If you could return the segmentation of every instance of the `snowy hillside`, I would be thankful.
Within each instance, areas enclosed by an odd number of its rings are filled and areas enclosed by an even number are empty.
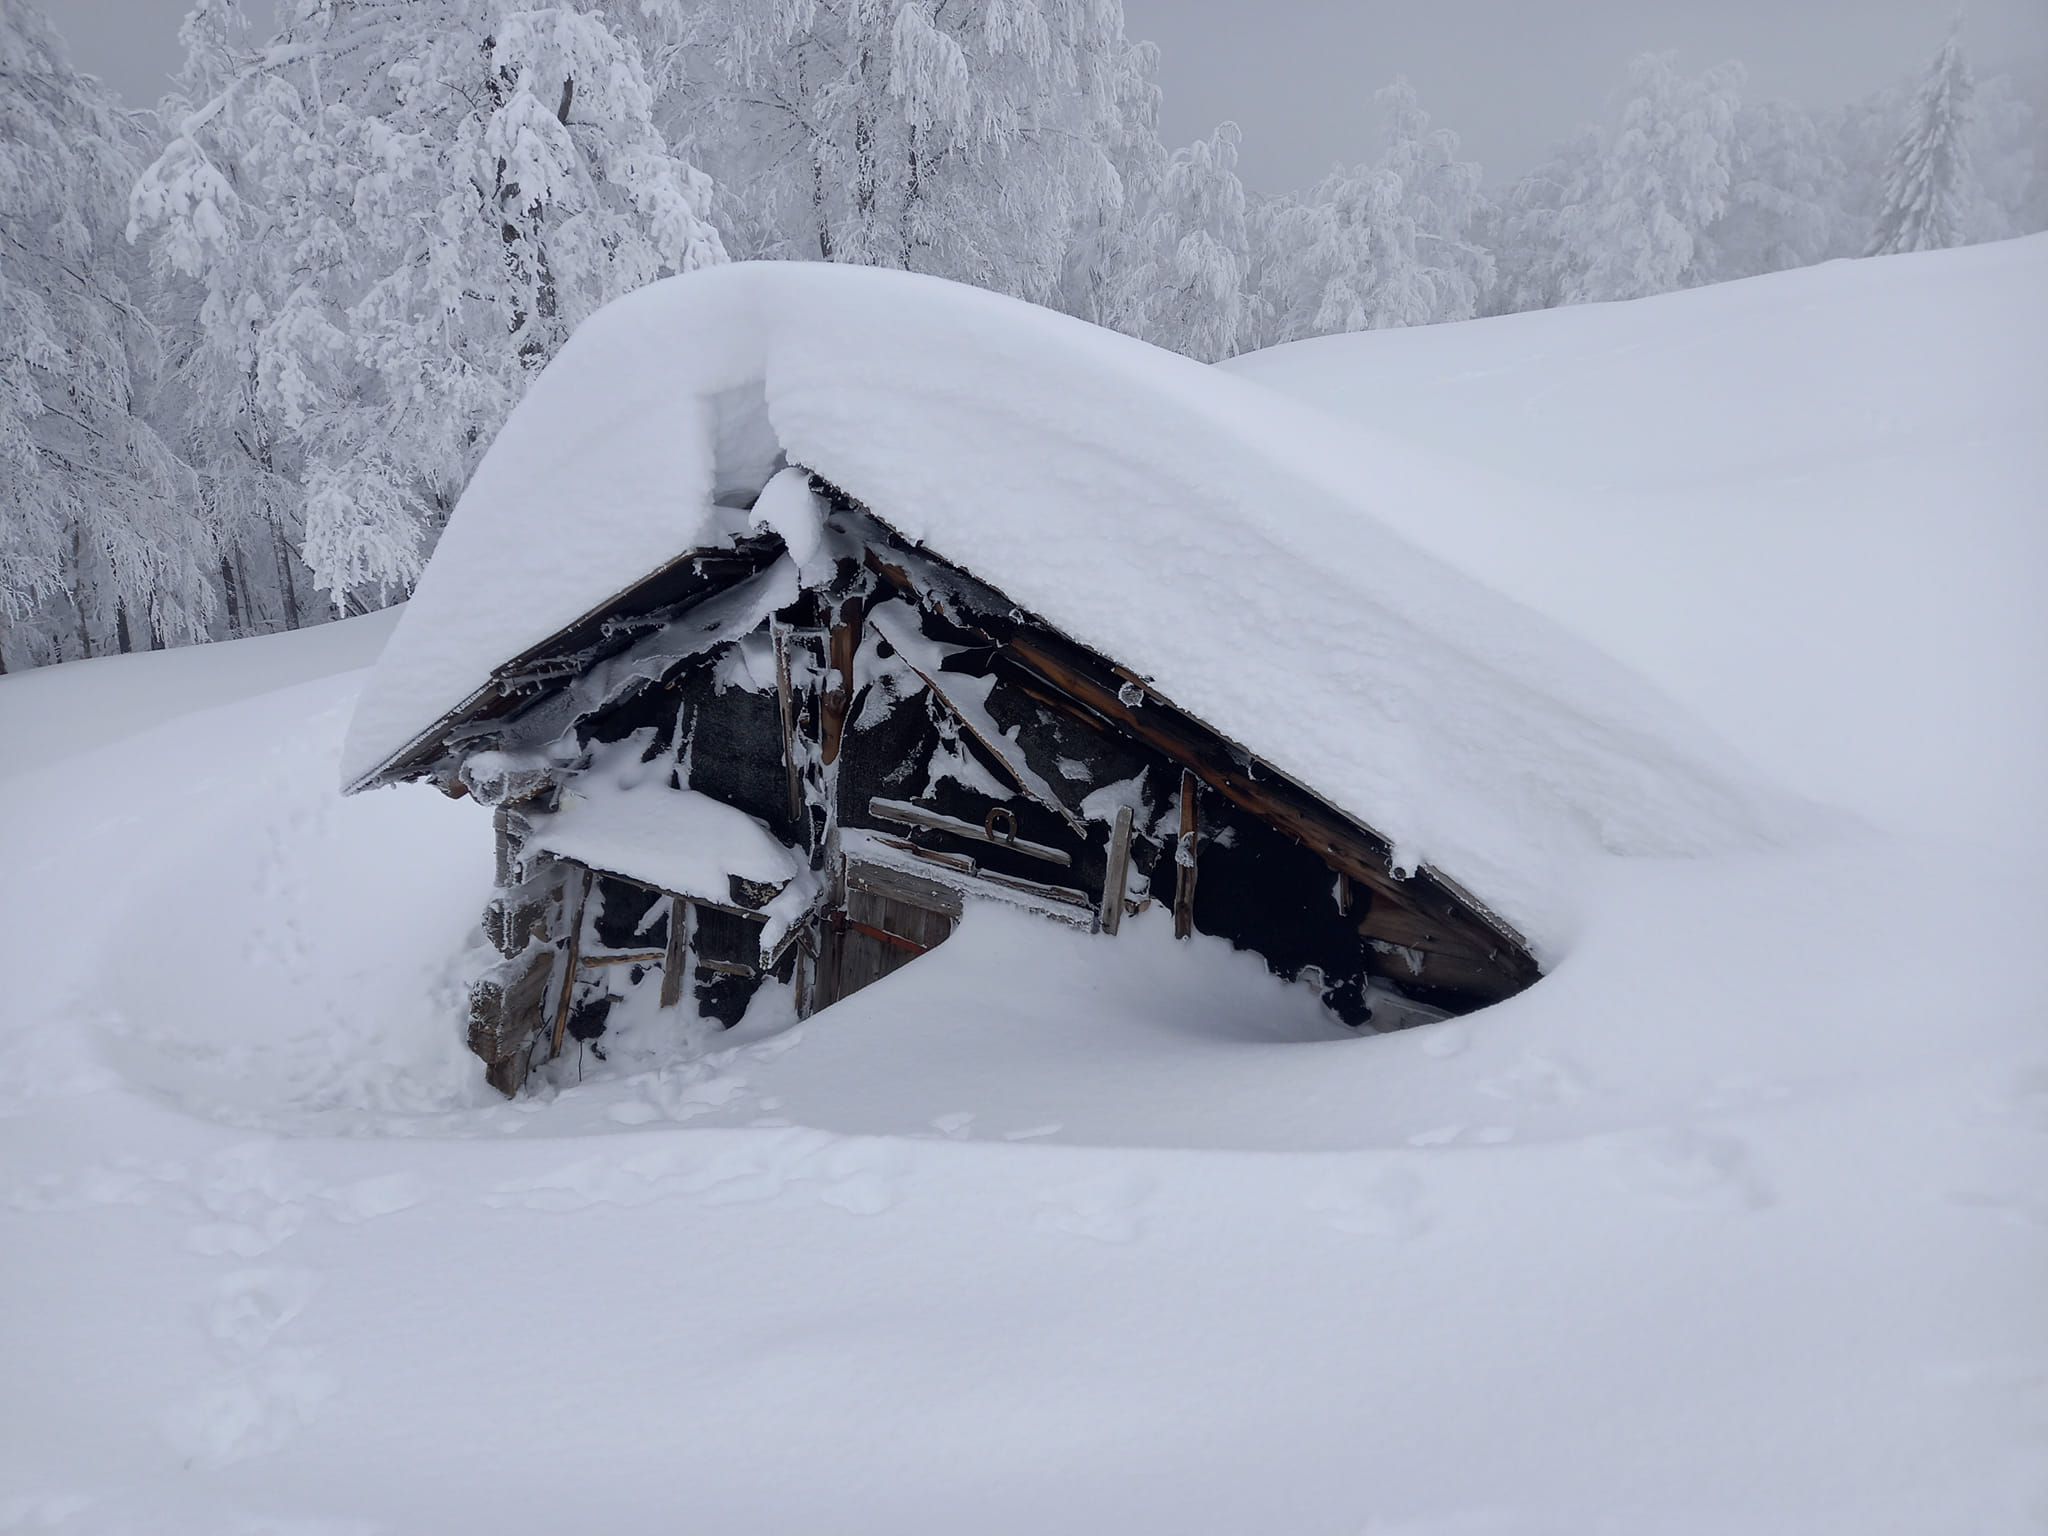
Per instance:
[[[0,1532],[1371,1532],[1375,1536],[2002,1536],[2048,1529],[2048,954],[2042,713],[2048,675],[2040,609],[2045,241],[1820,268],[1653,300],[1304,344],[1231,367],[1365,424],[1422,477],[1485,489],[1397,532],[1651,677],[1791,790],[1841,812],[1786,846],[1595,865],[1562,958],[1535,988],[1485,1013],[1384,1037],[1352,1038],[1256,961],[1142,914],[1114,941],[983,908],[935,952],[793,1030],[762,1020],[674,1041],[665,1065],[507,1104],[484,1087],[460,1040],[459,995],[492,865],[488,814],[414,786],[340,798],[342,736],[384,621],[0,678],[0,1322]]]

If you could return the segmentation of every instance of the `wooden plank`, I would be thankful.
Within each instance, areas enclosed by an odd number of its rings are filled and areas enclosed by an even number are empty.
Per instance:
[[[666,958],[665,951],[646,951],[642,952],[623,952],[584,956],[577,962],[582,969],[627,964],[634,964],[651,966],[661,964]]]
[[[592,870],[585,869],[570,924],[566,960],[563,970],[563,980],[554,1018],[549,1055],[551,1060],[559,1055],[569,1015],[574,990],[576,986],[585,908],[594,877]]]
[[[1486,966],[1497,951],[1497,946],[1482,947],[1471,942],[1465,933],[1452,930],[1407,907],[1375,899],[1357,927],[1361,936],[1408,948],[1460,958],[1480,966]]]
[[[1026,689],[1030,696],[1105,729],[1131,737],[1158,752],[1233,802],[1293,837],[1378,899],[1413,908],[1478,949],[1494,951],[1488,995],[1508,996],[1537,980],[1538,969],[1520,937],[1471,898],[1454,895],[1434,872],[1423,868],[1405,880],[1391,874],[1389,846],[1274,770],[1235,750],[1209,729],[1153,694],[1132,705],[1119,698],[1120,682],[1082,648],[1048,633],[1019,631],[1002,645],[1003,658],[1047,687]]]
[[[976,862],[968,856],[920,847],[904,839],[882,836],[875,839],[879,844],[911,855],[925,862],[935,864],[964,874],[973,875],[979,870]]]
[[[992,719],[985,730],[981,717],[985,712],[966,703],[964,695],[956,696],[956,690],[944,682],[944,672],[917,664],[903,643],[888,635],[887,629],[878,622],[877,631],[890,638],[902,663],[925,683],[933,696],[1002,769],[1025,797],[1058,814],[1078,837],[1087,838],[1086,824],[1022,761],[1021,747],[1015,747],[995,731]]]
[[[955,919],[945,911],[895,897],[850,890],[847,911],[849,921],[863,922],[882,929],[894,937],[912,943],[920,953],[945,941],[953,931]]]
[[[629,647],[633,620],[668,609],[672,618],[739,581],[766,569],[786,548],[779,535],[766,532],[741,535],[727,548],[685,551],[589,610],[579,618],[495,668],[491,677],[382,763],[345,786],[345,793],[355,793],[382,784],[420,776],[438,765],[462,727],[501,719],[529,701],[520,689],[501,682],[543,669],[550,658],[587,652],[596,660]]]
[[[847,917],[845,925],[849,931],[859,933],[889,946],[903,950],[912,956],[920,956],[928,952],[927,947],[902,936],[876,926]]]
[[[842,604],[837,619],[831,626],[828,643],[828,664],[830,671],[820,704],[821,734],[821,760],[827,767],[835,763],[840,749],[846,717],[851,704],[853,668],[861,633],[862,605],[860,597],[850,597]]]
[[[916,875],[849,857],[846,861],[846,883],[851,890],[864,891],[880,897],[902,901],[940,913],[951,919],[960,918],[963,910],[962,898],[957,890],[938,882],[923,879]]]
[[[972,877],[1063,905],[1087,909],[1094,907],[1094,898],[1085,890],[1033,881],[982,868]]]
[[[1124,909],[1134,814],[1129,806],[1121,806],[1118,811],[1108,844],[1106,873],[1098,911],[1099,923],[1102,930],[1112,935],[1118,934]]]
[[[1198,831],[1196,779],[1191,771],[1183,768],[1180,790],[1181,797],[1179,834],[1174,852],[1176,871],[1174,907],[1174,934],[1176,939],[1185,939],[1193,935],[1192,906],[1197,876],[1196,853]]]
[[[792,827],[805,825],[801,766],[797,758],[794,697],[790,661],[790,631],[788,625],[779,620],[771,620],[771,629],[774,651],[780,735],[785,767],[788,817]]]
[[[878,819],[935,831],[1002,848],[1061,866],[1072,866],[1072,856],[1064,850],[1020,838],[992,833],[986,825],[981,826],[906,802],[874,797],[869,800],[868,813]]]
[[[502,962],[471,987],[468,1041],[470,1050],[488,1064],[506,1060],[531,1041],[543,1013],[547,982],[555,959],[552,949],[540,948],[521,967],[517,955]]]
[[[659,1000],[659,1007],[672,1008],[680,1001],[689,939],[690,903],[682,896],[671,896],[670,903],[668,938],[662,961],[663,977]]]
[[[755,967],[744,963],[716,960],[699,957],[695,963],[698,968],[716,973],[744,977],[752,977],[759,974]]]

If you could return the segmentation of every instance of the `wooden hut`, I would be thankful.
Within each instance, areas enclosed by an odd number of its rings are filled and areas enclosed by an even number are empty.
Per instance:
[[[1615,853],[1685,853],[1750,835],[1756,808],[1669,706],[1613,663],[1389,532],[1373,506],[1398,497],[1410,517],[1506,489],[1363,438],[1241,380],[1029,305],[902,273],[768,262],[713,269],[643,289],[588,321],[519,407],[473,478],[357,709],[343,757],[346,789],[422,779],[493,808],[498,882],[484,921],[500,959],[473,988],[470,1042],[504,1092],[573,1039],[598,1047],[622,1005],[737,1021],[765,986],[787,987],[797,1014],[813,1014],[946,941],[970,901],[1001,901],[1112,938],[1138,911],[1255,952],[1361,1031],[1395,1028],[1491,1004],[1533,984],[1569,929],[1573,873]]]

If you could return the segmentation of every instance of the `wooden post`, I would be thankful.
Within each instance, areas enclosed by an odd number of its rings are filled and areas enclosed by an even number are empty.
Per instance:
[[[690,904],[686,898],[679,895],[672,897],[669,915],[668,939],[663,962],[663,977],[659,999],[660,1008],[674,1007],[680,1000],[687,961],[689,942]]]
[[[1192,905],[1197,877],[1196,856],[1197,832],[1196,779],[1191,771],[1183,769],[1181,787],[1180,830],[1174,854],[1176,869],[1174,908],[1174,933],[1176,939],[1187,939],[1192,933]]]
[[[1124,908],[1133,822],[1133,813],[1129,806],[1119,807],[1108,845],[1106,870],[1099,909],[1099,925],[1102,931],[1114,935],[1118,933]]]
[[[554,1059],[560,1052],[568,1019],[579,966],[581,937],[587,901],[594,877],[594,873],[586,868],[574,906],[570,926],[563,981],[552,1029],[549,1059]]]
[[[801,768],[797,758],[794,699],[790,659],[789,626],[778,620],[771,622],[771,634],[773,639],[781,741],[785,765],[789,820],[793,828],[807,825],[804,815]]]
[[[821,702],[820,760],[827,766],[834,764],[839,753],[846,716],[852,700],[854,664],[861,636],[863,604],[858,596],[845,600],[829,632],[828,651],[829,674]]]

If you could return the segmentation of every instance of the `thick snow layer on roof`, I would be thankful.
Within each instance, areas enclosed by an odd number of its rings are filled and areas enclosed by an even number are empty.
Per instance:
[[[374,773],[512,658],[732,521],[713,505],[757,492],[782,458],[823,475],[892,523],[1084,643],[1151,678],[1160,692],[1391,838],[1402,863],[1427,862],[1467,885],[1551,955],[1570,929],[1573,876],[1597,853],[1689,854],[1768,838],[1786,813],[1703,729],[1617,663],[1394,534],[1377,509],[1512,503],[1527,493],[1511,481],[1360,432],[1254,384],[1046,310],[935,279],[840,266],[764,263],[717,268],[643,288],[587,322],[510,419],[464,496],[354,716],[342,767],[349,784]]]
[[[1779,781],[1808,796],[1915,833],[2048,847],[2048,698],[2035,675],[2048,640],[2040,577],[2048,561],[2048,234],[1950,251],[1841,262],[1620,304],[1584,305],[1465,323],[1312,339],[1232,359],[1224,369],[1428,451],[1456,454],[1532,486],[1513,516],[1485,501],[1375,499],[1373,509],[1405,537],[1566,625],[1651,679]]]

